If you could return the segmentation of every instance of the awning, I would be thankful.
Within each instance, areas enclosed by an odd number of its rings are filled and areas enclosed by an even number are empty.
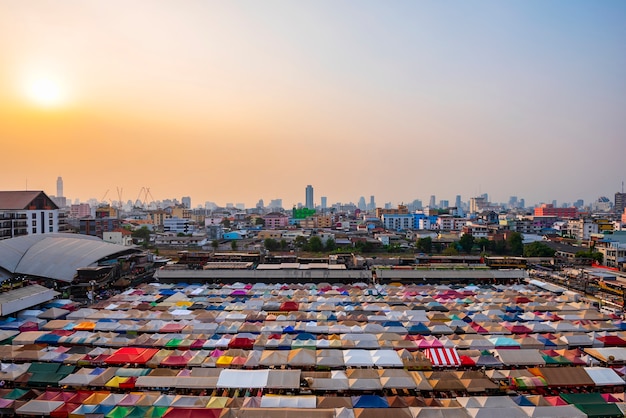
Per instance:
[[[431,348],[425,351],[426,356],[431,362],[434,367],[457,367],[461,365],[461,360],[455,348]]]

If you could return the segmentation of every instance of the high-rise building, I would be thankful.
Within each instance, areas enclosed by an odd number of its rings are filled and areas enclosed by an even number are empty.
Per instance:
[[[362,211],[367,209],[367,208],[364,196],[361,196],[358,202],[357,207]]]
[[[307,184],[305,192],[305,207],[309,209],[315,209],[314,202],[314,190],[312,186]]]
[[[447,200],[441,200],[440,199],[439,208],[444,209],[449,207],[449,201]]]
[[[327,198],[326,196],[322,196],[321,199],[321,207],[322,211],[325,211],[327,208]]]
[[[190,209],[191,207],[191,197],[187,196],[183,196],[181,199],[182,205],[186,208]]]
[[[56,187],[57,189],[57,197],[62,197],[64,196],[63,185],[63,180],[61,176],[60,175],[57,179]]]
[[[272,199],[269,204],[269,208],[274,210],[283,208],[283,204],[282,199]]]
[[[372,211],[376,209],[375,197],[373,196],[374,195],[370,196],[370,201],[368,206],[367,209]]]
[[[455,202],[455,206],[459,209],[461,209],[462,201],[461,202],[461,197],[460,195],[456,195]]]
[[[615,193],[614,203],[614,207],[615,213],[619,214],[623,214],[626,207],[626,193],[622,192],[617,192],[619,193]]]
[[[435,208],[436,206],[436,197],[435,195],[431,195],[430,197],[429,206],[431,208]]]

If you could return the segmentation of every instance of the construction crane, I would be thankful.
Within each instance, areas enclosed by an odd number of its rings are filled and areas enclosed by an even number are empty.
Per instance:
[[[117,187],[118,203],[118,209],[121,210],[123,205],[122,198],[123,188]]]
[[[110,189],[107,189],[106,191],[100,200],[100,202],[105,202],[105,198],[106,198],[108,194]]]

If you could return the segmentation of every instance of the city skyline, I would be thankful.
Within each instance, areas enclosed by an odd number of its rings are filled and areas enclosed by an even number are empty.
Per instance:
[[[138,1],[130,3],[76,1],[35,3],[10,0],[0,4],[0,46],[4,54],[0,75],[0,135],[7,158],[3,160],[1,190],[42,190],[54,195],[56,177],[63,176],[65,195],[85,201],[105,195],[117,201],[117,188],[124,189],[124,200],[132,200],[147,186],[155,200],[191,196],[194,202],[243,202],[250,208],[260,199],[282,199],[284,208],[305,202],[304,187],[309,184],[329,202],[357,202],[360,197],[374,195],[379,206],[428,199],[455,201],[456,194],[465,200],[487,192],[492,202],[507,202],[512,194],[524,198],[528,206],[540,202],[591,202],[604,195],[612,200],[626,178],[623,161],[626,99],[625,2],[488,2],[455,5],[418,2],[264,2]]]

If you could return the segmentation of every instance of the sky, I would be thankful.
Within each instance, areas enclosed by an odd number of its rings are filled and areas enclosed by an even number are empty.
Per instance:
[[[281,197],[286,208],[305,200],[305,185],[314,186],[316,204],[325,195],[329,202],[357,202],[360,196],[375,196],[377,204],[428,201],[430,195],[453,202],[456,194],[465,199],[487,192],[492,202],[505,202],[514,194],[528,203],[592,201],[603,195],[612,199],[626,178],[626,2],[619,0],[595,1],[555,0],[454,2],[450,1],[377,1],[361,0],[298,2],[287,0],[246,1],[90,0],[5,0],[0,3],[0,141],[2,148],[0,190],[43,190],[54,196],[57,176],[63,176],[65,197],[107,199],[135,200],[146,187],[156,200],[192,196],[192,207],[211,201],[223,206],[228,202],[250,205]]]

